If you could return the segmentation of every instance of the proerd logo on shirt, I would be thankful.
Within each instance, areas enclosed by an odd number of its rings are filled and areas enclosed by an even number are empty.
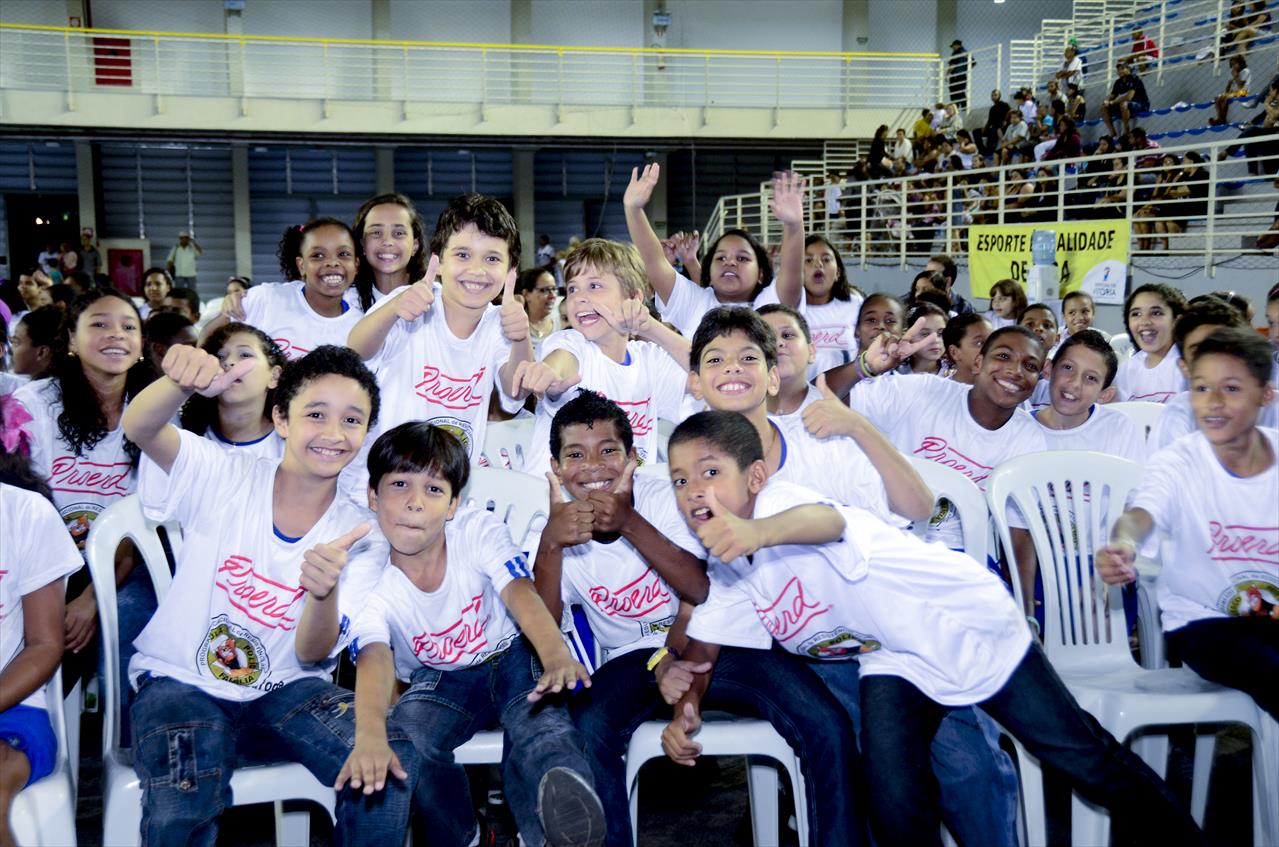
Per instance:
[[[98,494],[106,496],[127,496],[129,492],[126,482],[132,470],[130,462],[101,463],[84,460],[72,455],[58,455],[53,461],[48,480],[51,490],[81,494]]]
[[[823,608],[820,602],[811,600],[806,596],[804,587],[798,577],[793,577],[786,584],[777,598],[770,606],[762,608],[756,607],[757,613],[766,628],[778,643],[783,643],[800,633],[813,619],[830,611],[829,603]]]
[[[425,365],[423,369],[423,380],[414,386],[416,393],[429,402],[446,408],[458,410],[471,408],[480,405],[484,400],[483,393],[477,389],[488,368],[483,367],[477,372],[468,377],[462,378],[449,376],[436,367]]]
[[[412,647],[415,655],[422,663],[431,665],[456,664],[483,651],[488,645],[485,629],[492,616],[481,617],[483,594],[473,597],[463,609],[457,621],[439,632],[428,633],[424,632],[412,638]]]
[[[811,342],[812,346],[822,349],[846,349],[851,346],[847,338],[850,333],[850,327],[842,324],[826,326],[810,327]]]
[[[1213,561],[1252,562],[1271,565],[1279,564],[1279,527],[1257,527],[1223,524],[1216,521],[1210,521],[1210,547],[1206,552]]]
[[[1173,391],[1156,391],[1151,393],[1136,395],[1138,394],[1130,395],[1127,399],[1131,402],[1139,401],[1163,404],[1167,403],[1170,399],[1179,392]]]
[[[654,420],[649,411],[651,396],[638,401],[627,401],[614,399],[615,403],[625,411],[632,428],[633,434],[637,440],[647,435],[652,431]]]
[[[253,569],[253,560],[244,556],[232,555],[220,566],[215,577],[215,584],[226,592],[229,602],[252,620],[268,628],[292,631],[296,625],[296,618],[288,613],[293,604],[304,595],[305,589],[272,580]]]
[[[980,463],[963,454],[949,445],[945,438],[938,436],[926,436],[914,453],[925,459],[954,469],[968,477],[984,491],[984,486],[980,485],[989,475],[991,468]]]
[[[287,359],[291,361],[305,356],[311,350],[294,345],[288,338],[278,337],[273,339]]]
[[[671,595],[657,573],[651,569],[646,569],[645,573],[638,578],[616,590],[611,590],[603,586],[592,587],[589,592],[591,601],[606,615],[633,619],[644,617],[656,610],[663,608],[671,599]]]

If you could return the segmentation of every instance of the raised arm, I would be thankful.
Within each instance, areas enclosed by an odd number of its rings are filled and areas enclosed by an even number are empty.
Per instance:
[[[804,195],[806,180],[792,171],[775,174],[773,182],[773,192],[770,202],[770,212],[783,226],[783,235],[778,264],[775,275],[776,292],[780,303],[795,308],[799,308],[803,288],[804,232]]]
[[[675,270],[665,256],[660,240],[654,231],[648,218],[645,209],[659,180],[660,165],[653,163],[644,166],[642,174],[637,167],[632,170],[631,180],[623,197],[624,210],[629,236],[639,252],[645,266],[647,276],[659,298],[664,302],[668,302],[675,283]]]

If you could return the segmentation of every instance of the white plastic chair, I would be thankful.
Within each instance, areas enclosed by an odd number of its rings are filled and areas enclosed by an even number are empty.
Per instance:
[[[1126,401],[1109,404],[1107,408],[1120,412],[1126,416],[1142,430],[1144,437],[1148,438],[1151,430],[1165,409],[1164,404],[1144,401]]]
[[[32,847],[76,847],[75,812],[75,793],[69,758],[76,753],[70,748],[66,723],[61,672],[58,668],[47,684],[46,693],[48,715],[57,743],[57,754],[53,771],[21,791],[14,799],[10,814],[10,825],[19,844]],[[78,709],[78,703],[73,702],[70,707]]]
[[[464,505],[474,506],[492,511],[507,524],[514,542],[523,551],[531,533],[538,531],[544,526],[549,512],[549,485],[546,479],[517,471],[494,468],[472,467],[467,485],[461,493],[460,502]]]
[[[1143,670],[1130,654],[1120,590],[1106,587],[1091,570],[1094,552],[1108,541],[1110,528],[1122,513],[1126,499],[1141,477],[1141,466],[1125,459],[1086,451],[1058,451],[1018,457],[994,469],[987,481],[990,510],[1004,545],[1012,544],[1005,511],[1010,499],[1019,507],[1033,538],[1044,588],[1043,646],[1050,661],[1079,703],[1122,743],[1140,728],[1199,723],[1243,723],[1251,728],[1254,739],[1254,826],[1259,840],[1272,831],[1266,760],[1276,754],[1263,748],[1261,711],[1247,694],[1209,683],[1187,669]],[[1105,844],[1108,839],[1108,814],[1075,797],[1072,805],[1073,841],[1077,844]],[[1018,743],[1029,826],[1042,821],[1042,787],[1038,763]],[[1031,845],[1045,843],[1044,830],[1031,826]],[[1146,762],[1160,774],[1166,769],[1166,759]],[[1020,583],[1013,581],[1018,602],[1023,602]],[[1032,817],[1030,806],[1039,804],[1040,817]]]
[[[109,506],[95,519],[86,544],[86,555],[98,603],[104,667],[101,683],[103,710],[103,843],[109,847],[140,844],[142,789],[132,763],[131,751],[119,747],[120,717],[118,626],[114,566],[116,548],[125,539],[132,540],[139,550],[160,602],[172,582],[167,559],[157,532],[159,525],[145,518],[137,495],[128,496]],[[333,787],[321,784],[303,765],[294,763],[236,768],[231,779],[232,804],[273,803],[275,808],[276,840],[278,845],[309,844],[310,811],[305,809],[284,813],[282,803],[287,800],[306,800],[320,805],[333,819],[336,796]],[[175,557],[180,553],[180,529],[175,521],[164,524]]]
[[[1113,335],[1110,340],[1110,346],[1116,353],[1121,364],[1133,355],[1135,349],[1133,344],[1126,332],[1121,331]]]
[[[778,844],[779,820],[778,805],[779,773],[772,765],[755,760],[762,758],[775,760],[787,773],[792,784],[799,845],[809,844],[806,791],[799,761],[793,750],[766,720],[739,718],[715,718],[705,720],[695,738],[702,747],[702,756],[746,756],[748,760],[748,783],[754,846],[761,847]],[[643,765],[650,760],[666,756],[661,746],[661,733],[668,723],[656,720],[646,722],[637,727],[630,740],[626,757],[626,783],[629,792],[631,825],[638,844],[638,775]]]
[[[658,433],[659,439],[657,449],[657,454],[654,461],[658,463],[664,463],[668,461],[667,449],[670,438],[677,424],[677,423],[664,418],[659,418],[657,422]]]
[[[954,469],[931,461],[910,457],[909,461],[934,495],[934,505],[944,497],[953,505],[961,522],[965,552],[985,568],[987,565],[990,534],[989,518],[986,501],[981,491],[970,479]],[[920,538],[925,537],[930,527],[929,521],[916,521],[911,531]]]
[[[530,416],[503,421],[488,422],[481,454],[488,460],[490,468],[521,471],[524,466],[526,450],[533,433],[535,419]]]

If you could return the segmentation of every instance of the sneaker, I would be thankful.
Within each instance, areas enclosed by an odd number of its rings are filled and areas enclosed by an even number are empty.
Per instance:
[[[592,786],[579,774],[567,767],[556,767],[549,770],[541,779],[538,790],[537,812],[548,844],[552,847],[597,847],[604,844],[606,832],[602,805]]]

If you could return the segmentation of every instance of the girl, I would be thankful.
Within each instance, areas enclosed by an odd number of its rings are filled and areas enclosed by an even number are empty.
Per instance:
[[[18,322],[10,340],[11,364],[12,373],[35,379],[44,378],[52,364],[55,343],[63,322],[63,312],[55,306],[43,306],[25,314]]]
[[[901,332],[904,315],[904,309],[900,301],[886,293],[874,293],[865,298],[859,311],[856,329],[857,346],[859,350],[867,350],[872,342],[883,333],[895,336]]]
[[[942,342],[946,352],[945,357],[950,371],[948,377],[954,381],[964,384],[972,385],[976,379],[977,362],[986,339],[993,330],[991,323],[984,317],[975,313],[964,313],[953,318],[947,323],[942,335]]]
[[[1126,330],[1138,352],[1122,363],[1116,381],[1116,402],[1138,400],[1163,403],[1186,389],[1186,380],[1178,363],[1182,355],[1174,344],[1172,332],[1173,324],[1185,307],[1185,298],[1178,289],[1163,284],[1147,283],[1136,288],[1126,299],[1124,309]]]
[[[422,248],[426,241],[423,221],[409,198],[399,192],[376,195],[361,206],[355,218],[353,233],[360,263],[354,282],[361,310],[367,312],[375,302],[394,289],[423,278],[426,271],[426,258]]]
[[[1212,126],[1227,124],[1227,112],[1231,100],[1247,96],[1250,84],[1251,72],[1248,68],[1246,60],[1242,55],[1231,56],[1229,60],[1231,76],[1226,85],[1223,93],[1217,96],[1215,103],[1216,111],[1216,117],[1209,120]]]
[[[811,403],[821,399],[821,392],[808,382],[807,373],[816,358],[817,350],[812,344],[809,324],[798,311],[778,304],[769,304],[760,308],[759,314],[772,328],[777,340],[777,368],[780,385],[777,393],[767,398],[769,416],[785,417],[799,414]]]
[[[142,320],[146,319],[153,310],[157,310],[161,308],[172,287],[172,280],[167,270],[161,267],[153,267],[146,270],[143,276],[143,288],[144,302],[137,308]]]
[[[554,276],[550,271],[543,268],[534,268],[523,271],[517,279],[516,291],[523,299],[523,304],[529,320],[531,337],[533,341],[535,358],[540,358],[541,341],[553,332],[561,328],[557,321],[558,315],[556,304],[558,294]]]
[[[1039,409],[1051,405],[1050,382],[1052,358],[1056,351],[1059,334],[1056,316],[1049,305],[1037,303],[1027,307],[1021,314],[1019,324],[1030,330],[1042,340],[1046,354],[1044,371],[1028,401],[1032,410]]]
[[[246,324],[233,322],[225,325],[210,335],[200,348],[216,356],[226,369],[243,360],[254,360],[255,367],[239,378],[214,399],[194,393],[182,408],[179,421],[184,429],[200,434],[226,448],[279,460],[283,455],[283,440],[275,431],[272,414],[275,389],[287,360],[278,345],[263,332]]]
[[[623,200],[629,236],[640,253],[663,319],[671,323],[686,338],[691,338],[706,311],[721,305],[760,306],[774,301],[803,310],[803,206],[804,180],[793,173],[776,174],[769,211],[784,226],[779,265],[776,281],[767,252],[750,234],[738,229],[726,230],[707,250],[701,269],[701,286],[676,273],[668,260],[644,210],[661,175],[657,164],[634,169]]]
[[[810,337],[816,354],[815,370],[819,373],[841,364],[851,361],[856,352],[855,328],[858,313],[864,298],[852,292],[840,253],[828,239],[820,235],[811,235],[805,241],[804,274],[804,289],[807,302],[806,315],[809,330],[803,334]]]
[[[929,374],[945,377],[949,375],[943,363],[943,358],[945,351],[942,334],[947,324],[948,316],[940,307],[926,302],[921,302],[915,306],[907,316],[905,324],[911,328],[910,341],[919,342],[927,339],[927,343],[918,349],[899,369],[900,373]]]
[[[991,287],[991,309],[984,314],[994,329],[998,329],[1015,324],[1018,318],[1027,307],[1028,303],[1024,289],[1016,281],[1007,278],[998,281]]]
[[[225,297],[222,313],[206,327],[203,337],[207,337],[234,319],[259,328],[274,340],[291,361],[323,344],[345,345],[348,335],[363,313],[344,299],[360,267],[354,234],[343,221],[327,217],[314,219],[302,226],[288,229],[281,240],[278,252],[281,271],[287,282],[252,286],[239,302],[233,294]]]
[[[234,294],[238,294],[242,295],[251,287],[252,283],[250,278],[245,276],[231,276],[228,280],[225,291],[227,295]]]
[[[1064,325],[1063,339],[1086,329],[1094,329],[1093,324],[1095,313],[1095,305],[1092,297],[1087,292],[1077,289],[1066,294],[1062,302],[1062,310]],[[1109,335],[1096,329],[1108,342]]]

